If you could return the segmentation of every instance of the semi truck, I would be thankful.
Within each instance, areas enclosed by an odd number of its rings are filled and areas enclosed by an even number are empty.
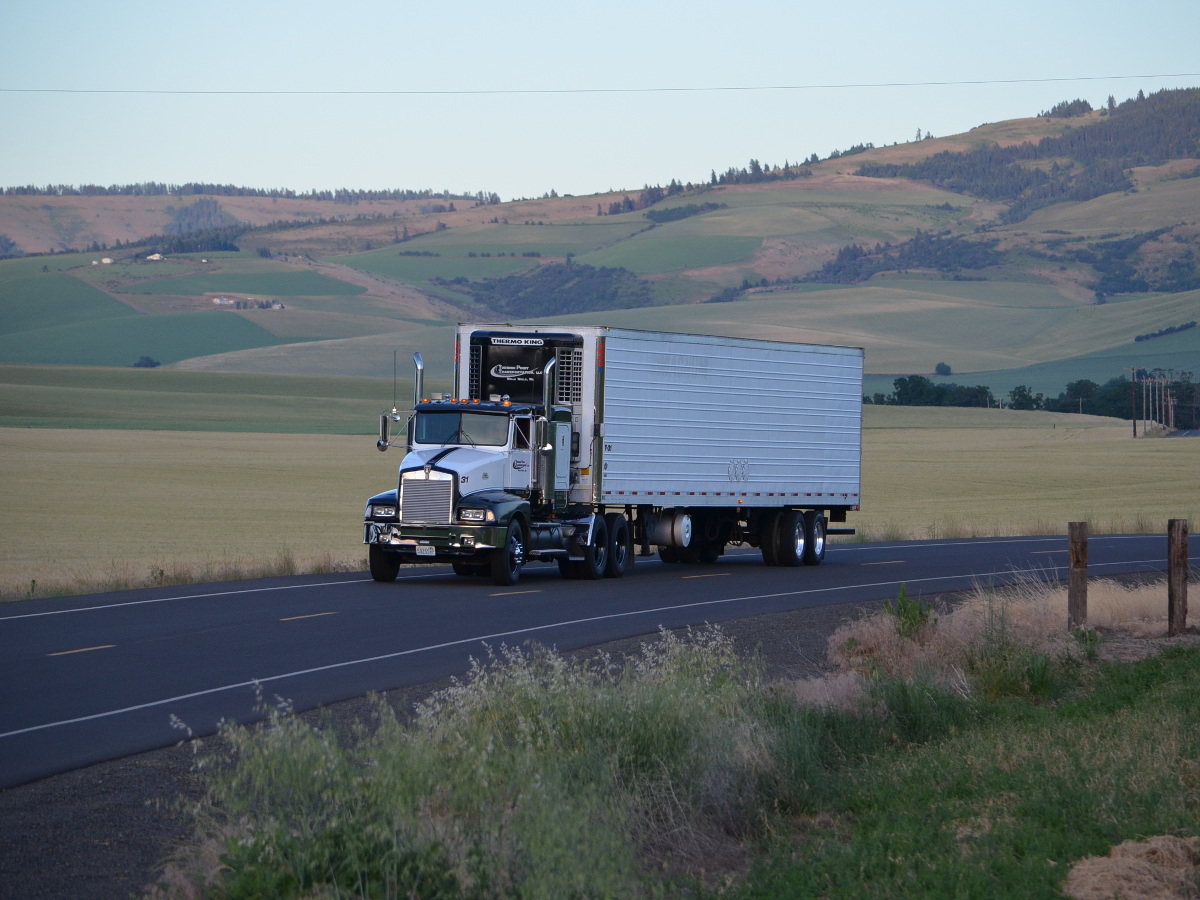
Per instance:
[[[562,577],[582,579],[620,578],[632,570],[636,557],[656,554],[666,563],[714,564],[730,545],[757,547],[768,566],[818,565],[824,560],[828,535],[855,533],[844,524],[860,502],[863,349],[859,348],[570,325],[461,324],[455,331],[453,392],[425,394],[422,354],[414,354],[415,392],[412,411],[392,409],[381,414],[377,449],[405,446],[396,487],[367,500],[363,533],[373,580],[394,582],[402,565],[420,563],[450,564],[457,575],[488,577],[497,585],[516,585],[527,562],[556,562]]]

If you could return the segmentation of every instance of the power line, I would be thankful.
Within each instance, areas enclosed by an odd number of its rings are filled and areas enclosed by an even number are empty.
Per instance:
[[[221,90],[158,89],[150,88],[119,89],[97,88],[18,88],[0,87],[0,93],[114,95],[308,96],[418,96],[529,95],[632,94],[747,92],[829,90],[1030,84],[1039,84],[1141,79],[1200,78],[1200,73],[1176,73],[1172,74],[1153,74],[974,80],[774,85],[735,85],[700,87],[569,88],[499,89],[458,89],[436,90],[429,89],[361,90],[261,90],[255,89]]]

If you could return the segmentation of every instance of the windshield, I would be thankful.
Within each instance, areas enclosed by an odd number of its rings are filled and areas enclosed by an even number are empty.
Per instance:
[[[416,415],[414,442],[421,444],[447,444],[503,446],[508,442],[508,415],[449,411],[421,412]]]

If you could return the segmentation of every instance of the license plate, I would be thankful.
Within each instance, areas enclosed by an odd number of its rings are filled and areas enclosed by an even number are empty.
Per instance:
[[[417,545],[416,550],[416,556],[433,557],[436,555],[435,547],[431,545]]]

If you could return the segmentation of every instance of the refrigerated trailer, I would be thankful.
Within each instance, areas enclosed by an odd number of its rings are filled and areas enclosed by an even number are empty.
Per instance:
[[[425,395],[422,357],[417,353],[413,410],[391,410],[380,415],[379,450],[397,445],[401,428],[405,450],[396,487],[368,500],[363,531],[373,579],[393,582],[404,563],[450,563],[458,575],[487,576],[500,585],[516,584],[526,561],[553,560],[567,578],[623,577],[634,565],[635,556],[656,553],[667,563],[714,563],[730,544],[760,548],[765,565],[817,565],[824,559],[827,535],[854,533],[844,523],[860,503],[863,350],[857,348],[585,326],[496,324],[457,326],[452,393]]]

